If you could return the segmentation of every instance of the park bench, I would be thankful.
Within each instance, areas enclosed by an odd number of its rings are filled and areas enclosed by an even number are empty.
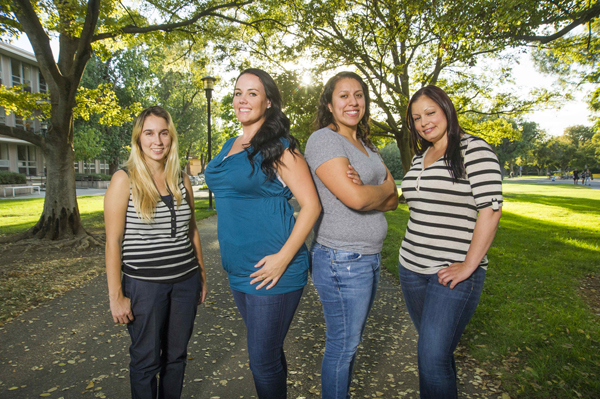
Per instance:
[[[37,189],[38,194],[40,194],[40,187],[38,186],[15,186],[13,187],[5,187],[3,188],[4,192],[4,197],[6,197],[6,190],[9,189],[9,190],[12,189],[13,195],[11,196],[15,197],[15,190],[20,189],[30,189],[30,193],[33,194],[33,190],[36,189]]]

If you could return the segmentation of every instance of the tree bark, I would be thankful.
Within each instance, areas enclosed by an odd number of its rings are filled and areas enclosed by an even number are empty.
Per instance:
[[[43,151],[47,166],[46,197],[43,212],[38,223],[29,231],[30,235],[40,239],[59,240],[83,237],[87,234],[81,223],[76,197],[74,163],[74,154],[72,144],[63,138],[72,136],[72,132],[49,132],[45,147]],[[72,129],[72,124],[67,124],[68,128]]]
[[[396,139],[396,143],[400,153],[403,171],[405,175],[409,171],[412,161],[414,155],[411,144],[410,137],[410,133],[404,125],[400,130],[396,130],[393,132]]]

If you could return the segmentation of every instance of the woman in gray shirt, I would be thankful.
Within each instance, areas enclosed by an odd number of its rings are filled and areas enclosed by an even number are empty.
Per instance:
[[[321,299],[327,328],[326,345],[321,371],[322,395],[324,399],[348,399],[352,371],[357,349],[374,299],[379,278],[382,244],[387,232],[387,223],[383,212],[396,209],[398,202],[398,192],[392,176],[383,163],[375,147],[369,139],[369,95],[368,88],[360,76],[351,72],[340,72],[327,82],[321,95],[317,118],[318,130],[311,135],[306,146],[305,156],[313,177],[322,205],[322,212],[315,226],[315,242],[311,250],[312,262],[312,279]]]

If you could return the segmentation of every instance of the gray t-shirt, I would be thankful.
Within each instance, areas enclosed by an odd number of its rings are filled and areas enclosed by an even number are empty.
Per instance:
[[[377,211],[357,211],[345,205],[324,185],[315,172],[323,163],[337,157],[345,157],[358,173],[364,185],[377,185],[382,184],[386,176],[386,169],[378,153],[374,152],[365,146],[368,156],[358,149],[343,136],[328,128],[322,128],[311,135],[306,145],[305,158],[310,168],[322,206],[322,212],[315,225],[315,239],[319,244],[332,248],[364,254],[376,254],[380,252],[387,233],[387,222],[383,212]]]

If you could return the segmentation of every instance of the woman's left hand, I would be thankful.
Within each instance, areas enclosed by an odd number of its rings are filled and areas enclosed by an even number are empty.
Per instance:
[[[452,289],[459,283],[467,279],[472,275],[476,268],[474,269],[463,262],[454,263],[447,267],[442,269],[437,273],[438,277],[438,282],[446,287],[450,282],[450,289]]]
[[[258,290],[269,284],[267,290],[275,286],[282,275],[288,266],[289,260],[284,259],[284,257],[278,253],[276,254],[268,255],[259,261],[254,267],[261,269],[249,275],[254,279],[249,283],[251,284],[261,283],[255,288]]]

